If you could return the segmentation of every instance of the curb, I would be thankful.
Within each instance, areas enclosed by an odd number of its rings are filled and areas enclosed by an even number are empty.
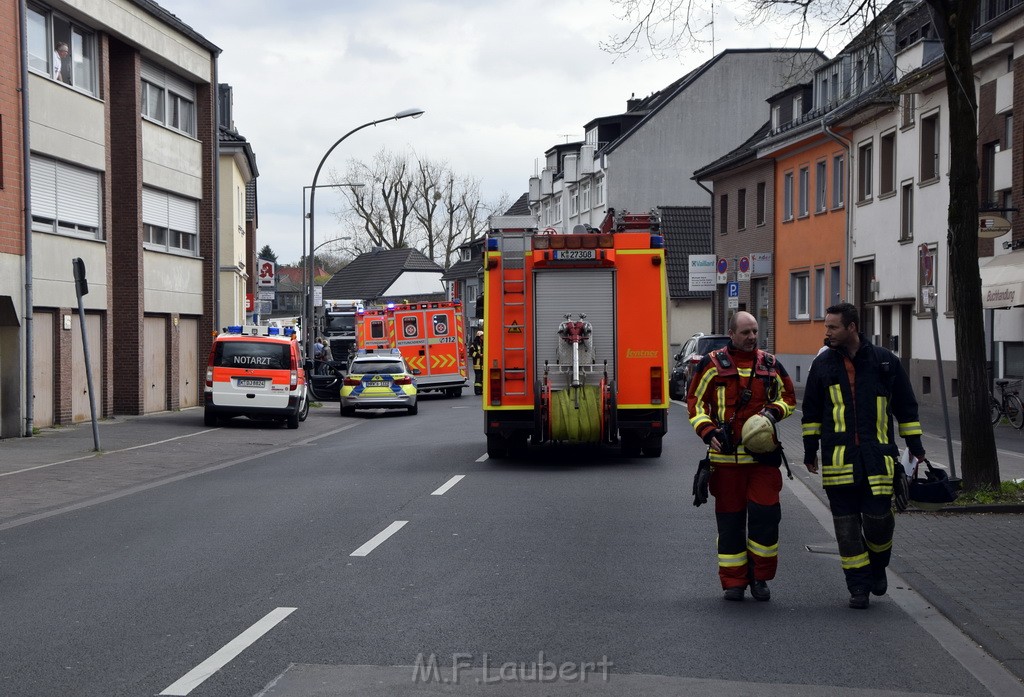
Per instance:
[[[932,509],[924,509],[913,507],[913,502],[911,502],[911,506],[901,513],[1004,513],[1015,514],[1024,513],[1024,503],[994,504],[973,504],[961,506],[944,506],[940,508]]]

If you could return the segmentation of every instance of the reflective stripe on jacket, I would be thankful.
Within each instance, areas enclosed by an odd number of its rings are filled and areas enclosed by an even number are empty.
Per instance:
[[[899,448],[894,436],[903,437],[912,453],[923,453],[917,402],[908,378],[898,357],[886,349],[871,345],[861,333],[861,345],[852,361],[856,384],[851,388],[845,352],[835,349],[822,352],[814,360],[809,371],[802,408],[802,430],[805,450],[804,463],[813,461],[820,443],[822,454],[822,482],[825,487],[855,484],[855,463],[860,459],[873,495],[891,495],[893,473],[899,459]]]
[[[767,408],[778,421],[792,414],[796,404],[793,383],[785,369],[772,354],[759,350],[755,352],[739,351],[731,343],[725,348],[709,353],[702,358],[689,385],[687,404],[690,422],[698,436],[704,439],[710,431],[725,426],[732,418],[731,429],[732,443],[737,444],[736,452],[727,454],[712,451],[710,457],[713,464],[753,464],[757,460],[739,443],[743,425],[749,417]],[[750,384],[751,398],[736,412],[743,391]]]

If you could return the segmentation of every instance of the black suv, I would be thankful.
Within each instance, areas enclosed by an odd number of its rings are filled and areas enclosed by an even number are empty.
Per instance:
[[[689,382],[701,358],[707,353],[726,346],[729,341],[729,335],[708,334],[696,333],[688,340],[674,357],[674,363],[669,380],[669,394],[672,399],[682,400],[686,398]]]

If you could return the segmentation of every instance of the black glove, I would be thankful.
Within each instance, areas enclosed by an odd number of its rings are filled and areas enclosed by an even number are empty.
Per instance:
[[[726,443],[727,439],[725,429],[719,428],[709,430],[703,438],[704,444],[710,445],[712,439],[717,438],[720,444]]]
[[[903,466],[897,462],[894,474],[893,487],[894,502],[896,509],[901,512],[907,509],[909,502],[909,482]]]
[[[700,461],[697,471],[694,476],[692,492],[694,496],[693,504],[696,508],[707,502],[709,494],[710,460],[706,459]]]

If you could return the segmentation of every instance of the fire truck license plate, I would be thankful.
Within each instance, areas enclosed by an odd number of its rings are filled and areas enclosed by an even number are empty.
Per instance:
[[[237,378],[237,387],[244,388],[265,388],[266,380],[262,378]]]
[[[575,249],[573,250],[553,250],[553,258],[556,260],[570,261],[585,260],[596,260],[596,250],[588,249]]]

